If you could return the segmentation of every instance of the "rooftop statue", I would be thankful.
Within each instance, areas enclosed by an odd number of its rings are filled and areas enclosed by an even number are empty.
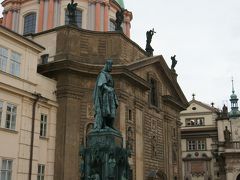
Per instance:
[[[74,0],[71,0],[71,3],[68,4],[67,7],[68,12],[69,24],[73,25],[77,25],[76,20],[76,11],[78,3],[74,3]]]
[[[172,56],[171,57],[172,62],[171,69],[172,70],[176,70],[174,69],[177,63],[176,56],[176,55]]]
[[[154,27],[153,29],[146,32],[146,39],[147,37],[146,44],[146,48],[145,49],[149,56],[152,56],[153,54],[154,49],[151,47],[152,36],[155,34],[153,33],[157,33],[154,31]]]
[[[116,20],[115,21],[116,25],[115,30],[117,31],[121,31],[122,33],[123,30],[121,26],[123,22],[124,18],[124,11],[126,10],[122,9],[121,10],[116,12]]]
[[[95,117],[94,130],[98,130],[108,128],[108,127],[113,129],[114,120],[116,116],[116,110],[118,106],[118,99],[115,92],[114,87],[114,82],[110,73],[112,70],[112,60],[107,60],[105,65],[104,67],[99,74],[97,78],[95,87],[93,95],[94,103],[95,114],[94,117]]]

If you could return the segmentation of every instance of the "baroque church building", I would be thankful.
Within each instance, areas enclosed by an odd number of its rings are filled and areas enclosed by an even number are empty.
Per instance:
[[[2,25],[20,34],[27,35],[25,34],[37,33],[51,29],[63,25],[68,24],[67,5],[70,1],[68,0],[5,0],[1,3],[4,8],[2,21]],[[120,9],[120,8],[125,9],[125,8],[123,0],[75,0],[75,3],[78,3],[76,14],[77,25],[79,28],[86,29],[94,31],[115,31],[115,17],[116,11]],[[130,32],[132,16],[132,12],[125,10],[124,13],[124,21],[122,25],[124,33],[130,38]]]
[[[113,66],[112,75],[115,82],[115,87],[119,100],[118,114],[114,126],[121,131],[124,141],[123,147],[131,150],[130,164],[132,179],[137,180],[154,179],[165,180],[182,178],[182,170],[180,134],[180,124],[179,113],[187,107],[188,103],[177,81],[177,75],[174,69],[169,69],[162,55],[150,56],[137,44],[130,39],[130,23],[132,19],[132,14],[129,10],[124,11],[123,33],[114,31],[115,27],[115,15],[118,10],[125,8],[123,1],[108,0],[104,1],[86,0],[75,0],[78,4],[77,19],[77,27],[69,25],[66,13],[66,8],[69,1],[61,0],[4,0],[2,3],[4,10],[1,29],[15,34],[36,44],[43,48],[38,51],[38,58],[37,73],[55,84],[48,92],[56,98],[57,109],[55,126],[50,127],[49,121],[43,121],[49,132],[44,139],[50,143],[50,148],[55,152],[41,154],[43,158],[51,157],[51,162],[54,161],[54,166],[48,166],[45,161],[39,162],[36,153],[32,155],[35,162],[31,164],[32,168],[25,164],[26,169],[20,171],[12,166],[16,179],[25,179],[30,171],[33,178],[40,177],[49,180],[77,180],[81,177],[79,150],[86,145],[86,137],[94,124],[92,95],[97,75],[101,70],[107,59],[113,60]],[[0,157],[18,162],[18,157],[4,156],[0,148]],[[23,53],[20,53],[20,62],[25,57]],[[0,48],[9,49],[2,43]],[[47,88],[50,84],[46,83],[41,85]],[[5,55],[0,50],[0,59]],[[30,157],[26,149],[25,157]],[[34,142],[39,140],[35,135]],[[39,131],[40,126],[34,129]],[[54,141],[50,138],[54,135]],[[23,64],[21,68],[26,68]],[[25,159],[30,162],[30,158]]]

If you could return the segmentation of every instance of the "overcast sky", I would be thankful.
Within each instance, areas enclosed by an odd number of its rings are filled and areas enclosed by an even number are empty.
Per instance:
[[[240,0],[144,0],[125,0],[125,7],[129,10],[133,12],[133,16],[131,34],[131,38],[139,44],[143,48],[145,48],[146,37],[145,36],[146,31],[154,27],[156,33],[153,37],[152,46],[155,50],[153,54],[157,55],[162,54],[170,67],[171,63],[170,57],[175,54],[178,61],[176,68],[178,75],[178,81],[182,89],[188,100],[192,100],[192,93],[196,93],[196,99],[209,104],[213,102],[219,107],[228,102],[231,91],[231,78],[234,77],[236,94],[240,97],[240,7]]]
[[[152,46],[155,50],[154,55],[162,54],[170,67],[171,63],[170,57],[175,54],[178,61],[176,68],[178,75],[178,81],[182,89],[188,100],[192,99],[192,93],[196,93],[196,99],[209,104],[213,102],[219,107],[228,102],[231,91],[231,78],[234,77],[236,94],[240,97],[240,6],[240,0],[144,0],[125,0],[125,7],[133,13],[131,33],[131,38],[145,49],[146,35],[147,30],[154,28],[157,33],[153,37]],[[0,12],[3,10],[0,7]]]

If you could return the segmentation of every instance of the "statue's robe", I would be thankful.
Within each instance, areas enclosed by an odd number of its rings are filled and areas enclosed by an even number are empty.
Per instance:
[[[110,125],[114,120],[116,116],[116,109],[118,106],[118,100],[116,94],[114,90],[110,92],[105,88],[104,89],[104,85],[105,85],[114,89],[114,82],[111,75],[107,72],[103,70],[102,70],[98,76],[97,79],[93,95],[94,103],[95,114],[95,118],[94,129],[101,129],[105,127],[109,122],[105,122],[107,121],[111,121]]]

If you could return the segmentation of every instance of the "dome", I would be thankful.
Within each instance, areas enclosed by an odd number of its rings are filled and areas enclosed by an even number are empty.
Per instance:
[[[233,93],[230,97],[232,100],[235,99],[237,99],[237,95]]]
[[[124,4],[124,0],[115,0],[121,7],[122,8],[124,9],[125,8]]]

